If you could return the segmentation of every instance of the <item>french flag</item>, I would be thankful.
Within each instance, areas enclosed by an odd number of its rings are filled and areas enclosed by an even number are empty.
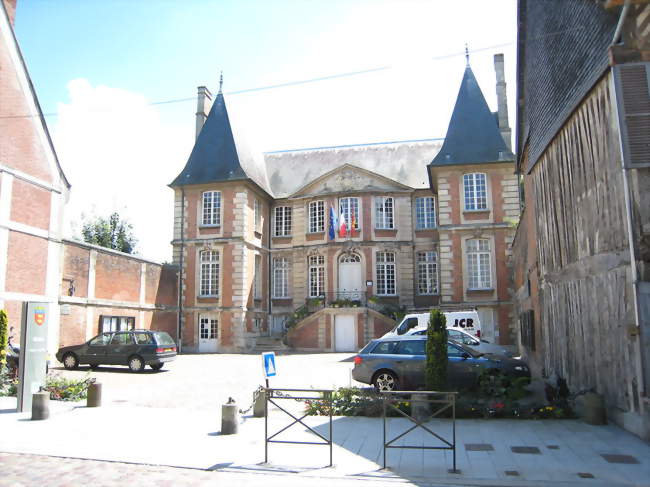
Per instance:
[[[344,213],[341,213],[339,221],[339,236],[342,238],[346,237],[347,233],[347,227]]]

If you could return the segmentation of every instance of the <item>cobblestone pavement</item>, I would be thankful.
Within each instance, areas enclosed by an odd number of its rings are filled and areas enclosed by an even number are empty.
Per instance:
[[[444,486],[440,483],[433,484],[421,481],[416,484],[400,479],[379,479],[375,477],[351,479],[312,475],[307,477],[293,473],[262,472],[240,473],[229,471],[210,471],[194,469],[65,458],[25,454],[4,453],[0,452],[0,486],[17,487],[62,487],[91,485],[95,487],[135,485],[139,487],[196,486],[208,485],[215,486],[261,486],[276,487],[303,486],[308,483],[312,487],[347,487],[412,485],[425,486]]]

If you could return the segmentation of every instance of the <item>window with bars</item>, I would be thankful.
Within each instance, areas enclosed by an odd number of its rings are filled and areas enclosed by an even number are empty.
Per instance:
[[[395,256],[395,252],[377,252],[376,257],[376,263],[377,295],[396,295],[396,277]]]
[[[324,201],[315,201],[309,203],[309,233],[324,232],[325,228],[324,207]]]
[[[348,229],[354,220],[354,230],[359,229],[359,198],[355,197],[349,197],[345,198],[339,198],[339,206],[340,214],[343,214],[348,227]]]
[[[471,239],[466,241],[466,247],[468,267],[468,276],[469,278],[468,289],[491,289],[492,285],[491,280],[491,258],[490,243],[488,239]]]
[[[276,207],[274,211],[275,228],[274,232],[274,236],[290,236],[292,231],[292,208],[287,206],[282,207]]]
[[[216,226],[220,225],[221,192],[217,191],[209,191],[202,194],[202,225],[212,225]]]
[[[100,315],[100,332],[121,331],[129,330],[133,330],[135,326],[135,317],[115,316]]]
[[[463,175],[465,210],[487,210],[487,196],[486,175],[483,173],[471,173]]]
[[[262,211],[260,202],[257,198],[255,199],[254,200],[254,223],[255,227],[254,228],[256,232],[261,232],[261,226],[262,228],[261,220],[262,222],[261,215]]]
[[[416,230],[427,229],[432,229],[436,227],[434,197],[419,197],[415,199],[416,205]]]
[[[289,291],[288,287],[289,277],[289,263],[287,258],[273,258],[273,298],[285,298],[289,297]]]
[[[211,251],[200,251],[200,296],[217,296],[219,292],[219,252],[210,250]]]
[[[200,339],[217,339],[218,335],[218,323],[217,319],[203,316],[200,316],[200,325],[199,329]]]
[[[394,199],[391,197],[375,197],[375,229],[394,229],[394,218],[393,214],[394,204]]]
[[[416,258],[417,264],[417,274],[418,294],[423,295],[432,295],[438,293],[437,260],[437,255],[435,251],[427,251],[423,252],[417,252]]]
[[[325,271],[324,260],[324,256],[309,256],[309,297],[319,297],[324,295],[325,288],[324,287],[324,275]]]
[[[255,255],[254,268],[254,272],[253,293],[254,299],[261,299],[262,295],[262,276],[261,255]]]

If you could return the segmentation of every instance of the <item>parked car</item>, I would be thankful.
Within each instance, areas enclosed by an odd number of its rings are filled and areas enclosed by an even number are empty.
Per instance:
[[[425,387],[425,350],[427,337],[419,335],[405,335],[376,339],[367,344],[354,358],[353,378],[360,382],[374,385],[378,391],[415,390]],[[476,385],[478,377],[483,370],[512,377],[530,377],[530,371],[525,362],[500,355],[479,353],[466,346],[449,339],[447,346],[448,360],[447,378],[449,387],[453,390],[466,389]]]
[[[89,364],[91,368],[101,365],[126,365],[134,372],[140,372],[148,365],[155,370],[160,370],[166,362],[174,360],[177,354],[176,344],[167,332],[148,330],[131,330],[129,331],[104,332],[83,344],[63,347],[58,350],[56,357],[63,364],[66,369],[75,369],[80,364]]]
[[[454,329],[467,332],[475,337],[480,339],[481,335],[481,323],[477,311],[472,310],[462,311],[444,312],[447,329]],[[427,329],[430,317],[430,313],[414,313],[405,315],[401,322],[383,336],[385,337],[408,334],[412,334]]]
[[[505,346],[490,343],[485,340],[476,338],[467,332],[451,328],[447,328],[448,338],[467,346],[480,353],[487,354],[500,354],[511,358],[513,355],[512,351]],[[427,330],[418,330],[411,334],[415,335],[427,335]]]

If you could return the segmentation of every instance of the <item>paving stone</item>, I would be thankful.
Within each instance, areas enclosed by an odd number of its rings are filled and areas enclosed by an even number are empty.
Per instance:
[[[523,454],[541,454],[541,453],[538,447],[524,446],[512,446],[510,450],[514,453]]]
[[[614,454],[600,454],[606,461],[610,463],[625,464],[637,464],[640,462],[636,458],[630,455]]]
[[[465,447],[466,451],[494,451],[494,446],[493,448],[492,444],[486,443],[473,443],[471,444],[465,444]]]

